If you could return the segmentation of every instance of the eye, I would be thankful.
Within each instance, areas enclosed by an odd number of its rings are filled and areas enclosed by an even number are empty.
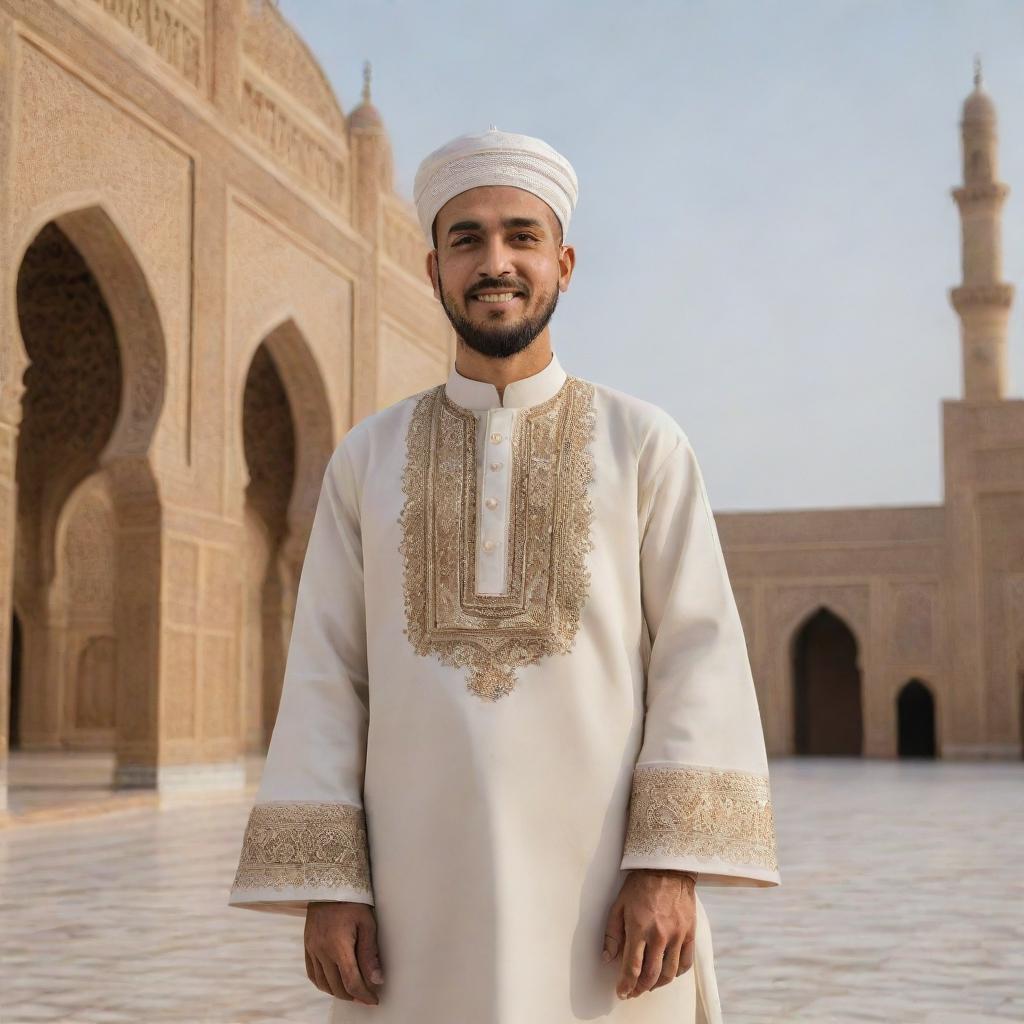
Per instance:
[[[528,241],[534,240],[533,236],[527,233],[523,232],[513,236],[517,239],[525,239]]]

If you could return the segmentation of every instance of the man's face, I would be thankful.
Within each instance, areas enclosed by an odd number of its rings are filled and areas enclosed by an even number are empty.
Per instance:
[[[551,208],[534,194],[512,186],[479,186],[455,196],[440,208],[435,220],[436,250],[427,260],[435,292],[459,337],[475,350],[490,357],[506,358],[526,348],[545,328],[556,306],[559,292],[567,289],[574,261],[573,248],[562,245],[560,223]]]

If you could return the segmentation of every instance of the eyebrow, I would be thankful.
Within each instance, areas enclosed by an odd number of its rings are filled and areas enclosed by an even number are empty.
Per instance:
[[[528,227],[543,230],[544,226],[542,222],[534,218],[522,217],[516,217],[503,220],[501,225],[506,228],[521,228]],[[449,234],[459,231],[470,230],[479,230],[483,227],[480,222],[469,220],[454,223],[449,229]]]

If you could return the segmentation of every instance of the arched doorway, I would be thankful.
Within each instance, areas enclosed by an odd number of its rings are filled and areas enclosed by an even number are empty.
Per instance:
[[[99,457],[111,438],[120,413],[123,382],[121,355],[113,319],[97,280],[77,247],[54,221],[43,226],[25,252],[17,279],[18,322],[29,364],[23,376],[22,415],[18,437],[16,475],[18,489],[14,590],[26,633],[19,715],[23,747],[52,748],[74,745],[73,726],[65,717],[65,710],[74,703],[70,693],[79,686],[75,666],[82,654],[68,630],[69,619],[81,618],[62,592],[58,579],[81,578],[103,555],[91,545],[61,544],[59,523],[72,494],[89,478],[101,476]],[[97,725],[110,747],[113,741],[113,665],[97,684],[108,693],[100,702],[108,711]],[[85,649],[93,638],[87,629],[77,638]],[[108,553],[113,547],[113,537],[102,538]],[[111,639],[112,627],[103,631]]]
[[[930,690],[921,680],[911,679],[901,689],[897,697],[898,753],[900,757],[934,758],[936,754],[935,715],[934,699]]]
[[[293,321],[288,320],[269,333],[254,353],[246,376],[242,402],[242,436],[248,479],[245,491],[246,587],[244,606],[244,672],[243,712],[247,751],[264,753],[273,728],[279,703],[299,575],[325,468],[333,449],[330,411],[323,382],[309,348]]]
[[[794,680],[795,749],[797,754],[816,756],[861,756],[863,749],[863,725],[860,672],[857,662],[857,642],[852,632],[841,619],[823,606],[809,617],[795,635],[792,649]]]
[[[34,233],[21,252],[16,287],[19,347],[15,349],[13,370],[21,401],[15,474],[18,487],[13,562],[13,598],[21,628],[17,723],[21,749],[112,748],[122,736],[135,757],[146,742],[155,750],[158,702],[151,698],[158,679],[161,550],[159,497],[148,456],[164,400],[166,359],[163,334],[146,275],[121,231],[101,205],[61,213]]]

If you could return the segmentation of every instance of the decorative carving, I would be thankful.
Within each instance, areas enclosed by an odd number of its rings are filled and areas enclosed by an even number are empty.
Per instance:
[[[304,106],[322,120],[329,129],[340,136],[344,136],[345,120],[337,99],[320,66],[304,42],[294,31],[273,3],[247,4],[248,13],[243,34],[243,51],[262,72],[286,90]]]
[[[345,162],[294,120],[284,109],[251,79],[243,81],[241,122],[244,126],[272,156],[339,207],[345,208],[347,180]]]
[[[121,402],[121,358],[114,325],[96,279],[74,245],[53,221],[42,228],[25,253],[17,279],[17,306],[21,333],[30,362],[24,376],[25,388],[17,467],[19,487],[41,486],[53,477],[46,467],[74,460],[93,461],[111,435]]]
[[[96,4],[149,46],[187,81],[198,89],[203,85],[203,36],[201,16],[192,21],[184,17],[183,5],[167,0],[93,0]]]

